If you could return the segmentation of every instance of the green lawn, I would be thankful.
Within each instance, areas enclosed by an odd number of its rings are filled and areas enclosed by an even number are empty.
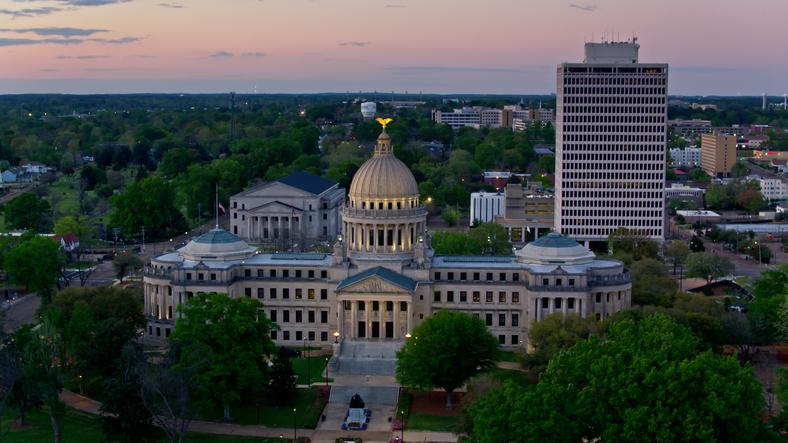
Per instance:
[[[260,425],[271,427],[277,427],[292,428],[294,421],[294,408],[296,409],[295,422],[298,428],[302,428],[306,413],[315,400],[318,388],[314,387],[310,390],[298,389],[299,394],[298,398],[294,400],[290,406],[274,407],[268,407],[268,401],[266,397],[256,398],[244,398],[239,405],[230,408],[230,416],[236,424],[251,425],[257,425],[257,405],[259,401]],[[215,407],[203,414],[202,420],[207,421],[219,420],[222,416],[222,411],[219,407]]]
[[[518,357],[520,353],[513,351],[499,351],[498,360],[504,362],[515,362],[515,363],[519,361]]]
[[[525,371],[497,368],[496,368],[489,371],[493,378],[502,382],[510,379],[522,386],[528,386],[536,383],[539,379],[535,379],[533,375]]]
[[[104,436],[101,430],[101,422],[98,417],[72,408],[67,408],[65,416],[60,419],[62,443],[98,443],[104,441]],[[26,419],[33,423],[33,426],[20,429],[16,428],[10,431],[3,443],[51,443],[54,439],[49,414],[43,412],[32,412],[26,415]],[[183,440],[188,443],[291,443],[292,439],[285,438],[282,442],[277,438],[248,437],[229,435],[220,435],[191,432]],[[11,411],[5,408],[2,422],[4,430],[11,416]],[[160,440],[164,443],[170,441],[165,437]]]
[[[448,416],[450,417],[433,415],[421,412],[413,412],[409,415],[406,430],[436,431],[437,432],[451,432],[455,427],[460,418],[456,416]]]
[[[325,383],[325,378],[321,375],[323,372],[327,364],[326,358],[330,358],[330,356],[316,356],[318,357],[302,358],[291,358],[292,365],[297,377],[296,384],[307,384],[308,372],[311,377],[313,384]],[[329,379],[331,382],[333,379]]]

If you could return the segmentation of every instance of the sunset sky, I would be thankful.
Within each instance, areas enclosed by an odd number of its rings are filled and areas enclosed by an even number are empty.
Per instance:
[[[788,92],[788,49],[784,38],[788,8],[787,0],[754,0],[747,2],[728,0],[591,0],[587,3],[557,0],[155,0],[0,0],[0,94],[31,93],[205,93],[233,91],[240,93],[302,93],[362,91],[429,93],[549,94],[555,92],[555,66],[563,61],[582,62],[584,41],[626,40],[636,35],[641,46],[640,61],[670,64],[669,95],[782,95]]]

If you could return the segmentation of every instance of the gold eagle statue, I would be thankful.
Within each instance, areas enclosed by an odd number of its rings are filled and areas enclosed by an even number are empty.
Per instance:
[[[376,118],[376,122],[377,121],[382,125],[384,132],[388,123],[389,123],[394,120],[390,118],[382,119],[384,118]]]

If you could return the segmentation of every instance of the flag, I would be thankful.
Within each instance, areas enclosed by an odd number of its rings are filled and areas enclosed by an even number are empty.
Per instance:
[[[223,207],[221,203],[218,203],[218,207],[220,208],[223,213],[226,213],[226,211],[224,207]]]
[[[291,207],[292,215],[295,216],[296,214],[296,212],[295,212],[293,204],[291,202]]]
[[[530,233],[531,231],[530,227],[527,227],[527,232]]]

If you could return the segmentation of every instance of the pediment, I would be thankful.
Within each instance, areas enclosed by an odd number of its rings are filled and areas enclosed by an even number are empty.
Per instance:
[[[352,284],[343,287],[336,292],[341,293],[381,293],[390,294],[394,293],[399,294],[413,294],[413,291],[388,281],[377,276],[372,276]]]

